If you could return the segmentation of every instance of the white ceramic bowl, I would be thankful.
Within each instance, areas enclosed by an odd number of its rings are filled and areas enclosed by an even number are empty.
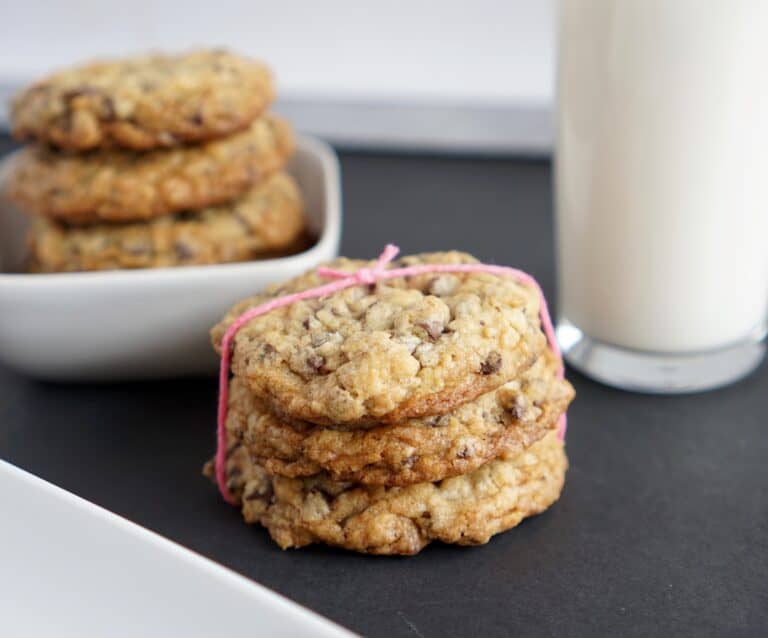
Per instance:
[[[310,228],[319,239],[311,249],[291,257],[223,265],[61,274],[21,274],[24,257],[27,216],[6,201],[0,200],[0,360],[16,370],[37,378],[64,381],[89,381],[151,378],[214,373],[217,363],[207,333],[233,303],[262,289],[265,285],[295,276],[337,255],[341,231],[340,170],[332,148],[315,139],[300,137],[288,171],[296,178],[305,197]],[[13,155],[0,162],[0,191]]]

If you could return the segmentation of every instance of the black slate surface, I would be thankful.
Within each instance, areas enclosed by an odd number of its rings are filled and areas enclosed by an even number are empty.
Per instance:
[[[210,379],[100,386],[41,384],[0,367],[0,456],[51,481],[208,556],[361,633],[373,636],[730,636],[765,635],[768,625],[768,446],[766,426],[768,368],[764,367],[737,386],[699,396],[649,397],[609,389],[570,372],[578,396],[571,410],[568,445],[571,467],[562,499],[548,512],[479,548],[461,549],[435,545],[413,558],[371,558],[319,547],[282,553],[261,529],[246,527],[200,475],[201,464],[214,450],[215,381]],[[450,248],[468,250],[484,260],[520,266],[536,276],[551,296],[553,281],[549,163],[539,161],[342,154],[346,221],[342,252],[353,257],[374,256],[386,241],[397,241],[406,252]],[[250,619],[258,636],[258,618]]]

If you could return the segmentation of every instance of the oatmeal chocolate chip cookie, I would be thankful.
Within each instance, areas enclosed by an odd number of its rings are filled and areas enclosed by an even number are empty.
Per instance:
[[[285,173],[277,173],[233,202],[215,207],[156,218],[148,222],[121,224],[101,224],[83,227],[73,227],[43,218],[36,219],[29,236],[30,254],[30,270],[34,272],[57,272],[159,267],[223,263],[246,260],[288,250],[304,232],[303,202],[295,180]]]
[[[227,474],[234,492],[240,496],[244,519],[250,523],[261,523],[283,549],[320,542],[356,551],[374,554],[415,554],[433,540],[464,545],[484,544],[494,535],[515,526],[527,517],[542,512],[558,499],[564,482],[567,460],[562,442],[552,432],[522,452],[512,457],[490,461],[471,473],[434,483],[428,482],[402,487],[372,487],[334,481],[324,474],[301,479],[271,476],[240,447],[235,444],[227,461]],[[206,473],[210,476],[212,467],[209,463]]]
[[[270,413],[239,378],[232,379],[227,427],[234,433],[240,433],[249,453],[268,473],[291,477],[310,476],[325,470],[332,479],[372,485],[402,486],[429,481],[435,481],[470,472],[498,456],[519,453],[554,429],[574,394],[569,382],[557,378],[558,361],[548,350],[536,364],[518,379],[459,407],[446,415],[409,420],[404,423],[352,430],[318,426],[303,422],[291,423]]]
[[[27,148],[14,160],[7,186],[9,196],[21,207],[33,213],[63,220],[71,224],[82,224],[100,221],[118,222],[147,220],[161,215],[220,204],[242,195],[254,184],[283,166],[293,150],[293,134],[285,121],[269,115],[257,120],[246,130],[202,145],[139,153],[122,150],[95,151],[82,155],[71,155],[40,146]]]
[[[220,137],[244,128],[264,110],[275,96],[270,71],[262,64],[222,50],[203,50],[180,55],[152,55],[123,60],[97,62],[56,73],[36,83],[18,95],[11,107],[12,133],[22,141],[34,140],[77,151],[117,146],[138,150],[168,147]]]
[[[481,273],[445,274],[432,274],[382,281],[370,286],[355,286],[321,299],[307,299],[252,319],[235,336],[232,369],[235,375],[246,380],[251,390],[274,411],[290,418],[328,425],[359,425],[400,422],[410,418],[443,414],[511,380],[533,364],[546,343],[539,324],[539,301],[537,292],[507,277]],[[313,271],[237,304],[211,333],[216,346],[231,322],[249,308],[275,297],[317,286],[328,281]],[[424,263],[453,264],[477,262],[471,256],[456,252],[428,254],[397,260],[392,267]],[[341,259],[332,263],[333,268],[352,271],[374,263]]]

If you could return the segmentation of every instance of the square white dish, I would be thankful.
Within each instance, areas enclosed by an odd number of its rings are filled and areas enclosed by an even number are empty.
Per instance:
[[[7,513],[0,530],[0,633],[4,636],[150,637],[183,636],[189,638],[219,636],[252,635],[258,636],[344,638],[353,634],[291,601],[183,547],[0,460],[0,510]]]
[[[309,250],[289,257],[220,265],[97,272],[51,274],[22,274],[28,217],[9,202],[0,198],[0,361],[29,376],[56,381],[96,381],[185,376],[214,373],[217,363],[207,333],[233,303],[260,290],[267,284],[293,277],[337,255],[341,232],[340,170],[335,153],[326,143],[307,137],[298,137],[296,153],[287,169],[297,180],[305,198],[310,231],[319,239]],[[0,162],[0,192],[13,155]]]

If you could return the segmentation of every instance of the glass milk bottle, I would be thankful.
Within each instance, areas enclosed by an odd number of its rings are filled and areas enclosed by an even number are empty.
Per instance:
[[[629,389],[657,392],[686,392],[719,386],[746,375],[759,364],[764,354],[768,295],[768,1],[757,0],[561,0],[559,21],[558,122],[555,181],[558,271],[558,337],[570,364],[604,383]]]

